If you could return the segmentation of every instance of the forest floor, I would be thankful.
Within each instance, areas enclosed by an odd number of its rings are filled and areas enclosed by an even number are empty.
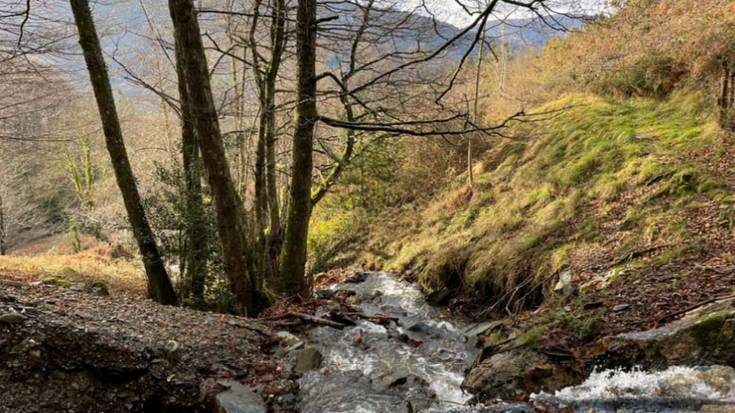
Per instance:
[[[110,412],[143,412],[212,411],[214,396],[225,389],[223,380],[236,380],[251,389],[262,398],[272,412],[291,411],[295,400],[295,383],[280,359],[273,355],[274,332],[260,322],[240,317],[203,312],[173,307],[164,307],[140,298],[101,295],[102,291],[80,284],[66,288],[39,282],[13,281],[5,274],[0,282],[0,386],[3,390],[0,413],[81,411]]]

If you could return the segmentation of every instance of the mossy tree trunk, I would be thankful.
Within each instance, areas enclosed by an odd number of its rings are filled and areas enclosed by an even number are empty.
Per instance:
[[[285,28],[287,16],[287,8],[284,0],[270,0],[271,17],[270,36],[270,56],[267,60],[252,46],[252,68],[258,91],[260,111],[255,171],[255,202],[257,230],[261,248],[259,256],[260,267],[266,277],[277,276],[278,260],[282,242],[282,234],[280,218],[280,208],[276,170],[276,152],[275,147],[277,138],[275,125],[276,119],[276,84],[285,48]],[[261,17],[260,8],[262,1],[258,0],[254,3],[250,34],[250,45],[257,45],[256,28]]]
[[[180,99],[181,115],[182,151],[185,186],[184,190],[186,219],[185,226],[185,266],[183,270],[186,295],[196,302],[203,302],[204,294],[208,255],[204,206],[202,192],[202,168],[193,116],[186,83],[179,81],[178,86]],[[183,52],[177,42],[175,51],[177,61],[181,61]],[[184,79],[183,65],[177,65],[177,75],[179,79]]]
[[[247,315],[256,315],[268,302],[258,289],[260,284],[251,267],[252,259],[249,253],[246,226],[244,219],[244,209],[233,182],[225,152],[216,110],[213,99],[207,63],[198,23],[192,0],[169,0],[169,7],[175,31],[175,41],[182,52],[177,63],[184,68],[181,72],[185,78],[178,81],[186,84],[199,146],[214,200],[217,223],[222,249],[225,272],[231,285],[232,290],[240,305],[240,310]]]
[[[288,216],[281,260],[281,278],[283,290],[291,296],[307,296],[310,290],[305,270],[309,221],[311,210],[311,193],[313,160],[312,155],[315,124],[318,118],[316,103],[316,60],[317,4],[316,0],[299,0],[297,14],[297,59],[298,63],[297,78],[297,101],[295,127],[293,142],[293,161]]]
[[[118,185],[120,189],[130,223],[143,259],[148,281],[148,292],[151,298],[162,304],[176,304],[176,295],[165,268],[153,233],[147,220],[126,150],[114,98],[101,47],[89,6],[88,0],[71,0],[70,2],[79,35],[79,42],[82,48],[100,115],[107,146]]]

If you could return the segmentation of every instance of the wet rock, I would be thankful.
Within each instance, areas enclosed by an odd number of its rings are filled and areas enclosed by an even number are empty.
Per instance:
[[[499,398],[504,399],[512,399],[521,394],[528,394],[543,391],[552,392],[577,382],[579,378],[567,368],[552,361],[547,357],[533,350],[521,348],[498,353],[482,361],[471,369],[463,384],[463,388],[475,394],[478,399],[482,401]]]
[[[217,382],[229,389],[216,396],[217,413],[267,413],[267,408],[262,398],[247,387],[236,381],[230,380],[224,380]]]
[[[304,373],[308,371],[320,368],[323,361],[323,355],[318,350],[313,347],[307,347],[291,352],[294,362],[294,371],[298,373]]]
[[[15,324],[24,322],[27,318],[23,315],[18,313],[10,312],[11,313],[0,314],[0,324]]]
[[[355,272],[355,273],[346,279],[345,279],[344,283],[348,283],[355,284],[365,282],[369,274],[365,272]]]
[[[427,334],[432,332],[432,327],[422,321],[419,321],[415,323],[408,327],[408,331]]]
[[[554,288],[554,292],[558,293],[565,297],[570,296],[576,292],[576,287],[573,282],[573,276],[572,271],[568,269],[563,271],[559,274],[559,278]]]
[[[292,334],[286,331],[279,331],[274,334],[275,338],[279,340],[280,344],[284,347],[290,347],[295,345],[301,342],[299,338]]]
[[[605,367],[625,367],[639,365],[645,368],[662,368],[674,365],[709,365],[714,364],[735,365],[735,316],[734,299],[709,305],[689,313],[681,319],[658,328],[646,331],[622,334],[602,340],[599,344],[601,349],[597,356],[592,357],[592,363]]]
[[[505,324],[501,321],[489,321],[487,322],[482,322],[475,324],[471,326],[464,332],[464,335],[467,339],[481,335],[485,335],[489,333],[498,328],[502,327]]]
[[[316,290],[314,293],[315,297],[319,299],[324,299],[326,300],[333,299],[336,293],[336,291],[335,290],[327,289],[319,289],[321,290]]]

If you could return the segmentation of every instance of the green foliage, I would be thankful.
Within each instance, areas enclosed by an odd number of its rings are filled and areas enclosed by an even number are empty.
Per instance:
[[[307,246],[309,253],[309,273],[313,274],[325,271],[339,265],[340,254],[344,253],[345,247],[360,237],[362,231],[358,229],[367,226],[367,213],[360,208],[339,208],[321,204],[313,214],[309,232]]]
[[[197,220],[203,223],[204,233],[197,234],[208,241],[203,244],[208,248],[205,255],[209,258],[206,264],[207,273],[205,279],[205,303],[195,303],[206,308],[215,309],[228,312],[236,309],[234,298],[230,295],[227,279],[222,266],[222,261],[214,212],[207,200],[210,196],[205,186],[203,196],[205,200],[201,216],[193,216],[187,208],[184,170],[180,164],[169,165],[157,164],[154,175],[156,182],[157,190],[144,199],[144,204],[146,208],[151,225],[156,232],[161,248],[161,252],[169,261],[179,263],[180,271],[184,271],[186,262],[187,246],[184,241],[187,228]],[[180,273],[177,281],[183,286]]]
[[[682,79],[687,69],[672,57],[661,54],[644,55],[632,63],[614,67],[607,71],[597,80],[593,86],[599,93],[628,97],[649,97],[662,98],[670,94]]]

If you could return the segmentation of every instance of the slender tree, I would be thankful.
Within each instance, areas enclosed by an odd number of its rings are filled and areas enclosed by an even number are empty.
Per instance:
[[[177,300],[176,295],[164,265],[153,233],[148,222],[140,197],[124,143],[122,131],[106,66],[89,5],[88,0],[70,0],[70,2],[79,36],[79,42],[82,48],[98,107],[108,150],[118,185],[121,192],[129,220],[143,260],[148,280],[148,292],[151,298],[162,304],[175,304]]]
[[[185,187],[185,251],[185,262],[184,275],[185,289],[188,296],[200,303],[204,298],[204,293],[208,255],[207,250],[206,227],[204,219],[204,210],[201,178],[201,160],[188,89],[185,82],[179,81],[178,86],[181,114],[182,151]],[[180,64],[176,67],[178,79],[185,79],[184,66]],[[183,60],[180,44],[176,42],[175,49],[177,62]]]
[[[6,229],[5,214],[3,200],[3,195],[0,188],[0,255],[5,255],[7,251],[6,250]]]
[[[317,0],[299,0],[297,12],[297,100],[292,154],[293,160],[288,216],[281,261],[281,278],[284,291],[293,296],[304,296],[309,294],[310,286],[305,273],[309,221],[311,210],[311,199],[314,131],[318,116],[316,102],[316,64]]]
[[[194,6],[191,0],[169,0],[169,8],[175,31],[176,48],[180,51],[177,57],[177,65],[183,69],[178,71],[183,77],[178,81],[185,83],[197,139],[214,199],[218,230],[222,246],[224,269],[243,312],[249,315],[254,315],[268,303],[261,291],[260,281],[253,271],[251,254],[248,250],[247,234],[243,207],[233,182],[225,152],[216,109],[214,103],[206,58]]]

